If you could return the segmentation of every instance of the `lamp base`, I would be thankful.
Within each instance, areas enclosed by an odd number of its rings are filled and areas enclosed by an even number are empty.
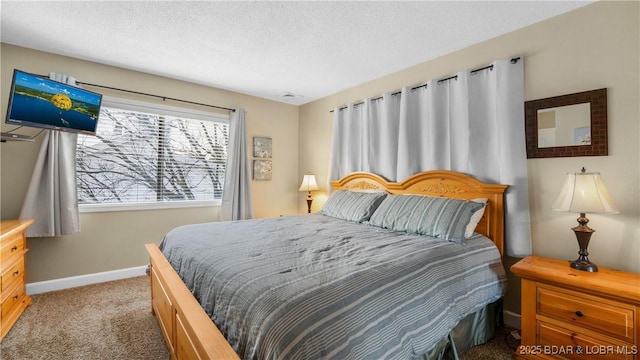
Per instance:
[[[311,207],[313,199],[312,199],[310,191],[309,190],[306,200],[308,208],[308,212],[310,215],[311,211]]]
[[[596,272],[598,271],[598,267],[594,264],[590,262],[588,258],[586,259],[582,259],[578,258],[580,259],[575,260],[570,263],[570,267],[578,270],[590,272]]]
[[[579,258],[570,263],[570,267],[578,270],[590,272],[597,272],[598,270],[597,266],[588,259],[589,254],[587,250],[592,233],[596,231],[587,226],[588,220],[583,212],[577,220],[580,225],[571,229],[575,232],[580,249],[579,252]]]

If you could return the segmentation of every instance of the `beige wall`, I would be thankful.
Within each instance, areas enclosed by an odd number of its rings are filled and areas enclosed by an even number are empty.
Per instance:
[[[552,212],[551,206],[563,183],[565,173],[578,171],[584,165],[588,170],[601,172],[611,194],[622,213],[615,215],[588,214],[591,227],[597,230],[589,247],[591,260],[599,265],[639,273],[640,268],[640,151],[638,143],[640,116],[640,90],[639,24],[640,2],[599,2],[557,17],[458,51],[302,106],[300,110],[300,144],[299,177],[308,170],[317,173],[320,186],[326,186],[331,140],[332,115],[328,112],[335,107],[410,85],[444,77],[462,70],[481,67],[496,59],[523,56],[525,71],[525,100],[530,100],[608,87],[609,156],[544,159],[527,160],[528,165],[533,247],[533,254],[562,259],[577,259],[577,242],[570,228],[576,225],[576,214]],[[506,302],[506,309],[519,312],[519,282],[511,276]],[[507,258],[507,266],[518,260]],[[314,207],[322,206],[319,200]]]
[[[11,83],[13,68],[40,74],[47,74],[51,71],[71,75],[81,81],[231,108],[241,107],[247,110],[248,144],[249,150],[252,136],[267,136],[273,138],[273,180],[253,182],[253,202],[256,217],[270,217],[297,212],[298,202],[298,124],[298,107],[286,104],[119,68],[27,49],[6,44],[1,44],[1,115],[5,117],[8,98],[7,90]],[[178,225],[217,220],[219,207],[92,213],[81,213],[81,234],[55,238],[28,238],[27,281],[34,282],[145,265],[148,259],[142,244],[160,241],[167,231]],[[0,144],[1,169],[0,176],[1,219],[16,218],[19,214],[37,155],[42,135],[36,143],[8,142]],[[151,102],[163,102],[152,98],[94,88],[90,89],[107,95]],[[34,136],[38,130],[23,128],[19,132]],[[2,132],[12,128],[2,121]],[[167,101],[167,105],[184,106],[188,105]],[[211,109],[194,106],[202,111]]]

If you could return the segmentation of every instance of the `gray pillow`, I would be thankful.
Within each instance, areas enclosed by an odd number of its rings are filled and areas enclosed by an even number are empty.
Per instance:
[[[484,204],[466,200],[415,195],[389,195],[384,199],[370,219],[368,224],[398,231],[426,235],[464,244],[465,238],[465,231],[473,214],[484,207]]]
[[[387,194],[383,192],[357,192],[342,190],[337,190],[332,193],[322,208],[321,213],[325,215],[345,220],[357,222],[367,221]]]

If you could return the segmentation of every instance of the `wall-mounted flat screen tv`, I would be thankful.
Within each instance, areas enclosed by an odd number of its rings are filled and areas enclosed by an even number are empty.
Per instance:
[[[6,124],[72,132],[95,135],[102,98],[100,94],[52,80],[48,78],[14,69],[6,120]]]

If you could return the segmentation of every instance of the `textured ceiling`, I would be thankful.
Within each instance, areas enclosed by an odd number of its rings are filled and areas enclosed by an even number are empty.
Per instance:
[[[81,1],[4,1],[0,2],[2,42],[196,83],[293,104],[303,104],[426,61],[451,52],[586,5],[589,1],[495,1],[330,2],[316,1],[294,2],[197,1]]]

